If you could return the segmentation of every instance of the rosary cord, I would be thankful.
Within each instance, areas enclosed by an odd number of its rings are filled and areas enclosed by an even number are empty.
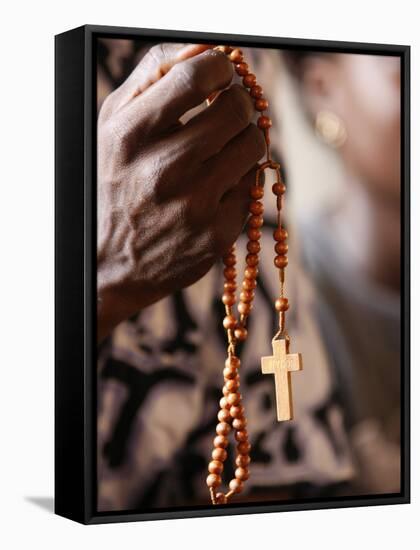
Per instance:
[[[220,400],[220,409],[217,416],[219,422],[216,427],[216,436],[213,442],[212,458],[208,466],[209,475],[206,480],[212,504],[226,504],[233,495],[242,492],[245,481],[249,478],[250,451],[251,447],[247,430],[247,422],[240,392],[240,360],[235,353],[235,347],[238,341],[245,341],[248,335],[246,327],[248,317],[252,309],[257,283],[261,233],[264,207],[261,201],[264,195],[264,187],[260,182],[261,174],[268,169],[273,170],[277,178],[271,189],[277,198],[277,227],[273,234],[276,254],[274,264],[279,270],[280,293],[274,304],[279,314],[279,330],[273,339],[281,335],[288,337],[285,328],[285,313],[289,307],[287,298],[284,297],[284,270],[287,265],[287,231],[281,226],[281,213],[286,187],[281,178],[280,165],[271,159],[269,128],[273,125],[271,119],[262,113],[268,109],[268,102],[263,96],[263,89],[257,84],[255,75],[251,73],[240,49],[228,46],[218,46],[214,49],[224,52],[233,64],[237,74],[253,100],[256,111],[260,113],[257,122],[258,128],[263,132],[266,146],[266,160],[257,167],[255,184],[250,188],[249,218],[247,222],[247,234],[248,238],[245,275],[237,307],[239,319],[234,314],[233,307],[236,302],[236,247],[234,243],[223,257],[224,269],[224,290],[222,298],[225,309],[223,324],[227,334],[227,356],[223,373],[224,379],[223,396]],[[236,442],[235,475],[229,483],[229,492],[215,492],[222,482],[221,476],[227,456],[228,435],[233,429]],[[207,101],[209,105],[217,94],[212,94]]]

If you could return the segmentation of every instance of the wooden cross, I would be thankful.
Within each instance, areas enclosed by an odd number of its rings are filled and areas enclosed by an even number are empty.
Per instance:
[[[293,419],[293,408],[291,386],[291,372],[294,371],[302,370],[302,359],[300,353],[291,354],[287,353],[286,340],[282,339],[273,341],[273,356],[262,357],[261,362],[262,374],[274,374],[275,380],[275,386],[277,410],[277,420],[280,421]]]

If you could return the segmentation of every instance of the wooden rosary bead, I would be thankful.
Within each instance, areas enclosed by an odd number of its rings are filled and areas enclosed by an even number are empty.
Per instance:
[[[225,385],[226,389],[227,387],[228,393],[233,393],[237,391],[239,387],[239,381],[238,383],[237,379],[230,379],[225,382]]]
[[[238,493],[242,491],[243,489],[243,482],[240,480],[235,478],[230,481],[229,486],[230,490],[234,492],[234,493]]]
[[[239,391],[240,381],[240,377],[239,372],[237,372],[237,376],[235,378],[229,379],[225,379],[224,381],[224,385],[223,387],[229,388],[228,393],[224,395],[227,399],[231,393],[235,393]],[[231,405],[227,405],[230,407],[228,409],[230,413]]]
[[[254,294],[257,287],[257,280],[255,279],[249,279],[245,278],[242,283],[242,286],[243,290],[249,292],[254,291]],[[252,304],[252,301],[248,302],[246,302],[244,303],[251,304]]]
[[[259,253],[261,249],[261,247],[258,241],[249,241],[247,244],[247,250],[251,253]]]
[[[250,312],[252,308],[252,304],[251,303],[247,303],[241,302],[238,305],[238,310],[240,314],[244,315],[248,315]]]
[[[283,255],[279,255],[275,257],[274,262],[275,266],[278,268],[282,268],[286,267],[288,263],[288,259],[287,256]]]
[[[216,447],[218,448],[213,449],[212,454],[212,459],[216,461],[224,462],[225,461],[227,457],[227,453],[226,450],[220,447]]]
[[[242,418],[244,413],[244,410],[243,406],[239,405],[237,406],[232,406],[230,409],[230,416],[233,418]]]
[[[248,88],[252,88],[256,83],[256,77],[254,74],[250,73],[248,73],[248,74],[244,76],[242,81],[244,86]]]
[[[244,274],[245,278],[249,279],[253,279],[257,278],[259,272],[257,267],[253,266],[248,266],[245,270]]]
[[[248,221],[248,223],[249,227],[254,228],[260,228],[263,224],[263,217],[260,215],[251,215]]]
[[[252,201],[249,206],[249,212],[250,212],[255,215],[261,215],[264,211],[264,207],[262,202],[258,201]]]
[[[275,246],[275,252],[280,255],[284,255],[287,254],[288,250],[288,245],[284,242],[277,242]]]
[[[247,468],[239,467],[235,470],[235,478],[243,482],[249,479],[249,471]]]
[[[225,367],[230,367],[239,368],[240,364],[240,359],[237,357],[233,355],[232,355],[225,360]]]
[[[229,405],[233,405],[234,406],[238,405],[241,401],[241,396],[240,394],[235,392],[236,393],[232,393],[227,397],[227,401]]]
[[[272,126],[272,122],[270,118],[266,116],[263,115],[259,117],[257,121],[257,124],[260,129],[268,129]]]
[[[250,195],[252,198],[257,200],[263,198],[264,194],[264,189],[262,186],[258,185],[252,185],[251,189],[250,190]]]
[[[208,466],[208,470],[209,472],[214,474],[218,474],[218,475],[222,473],[224,466],[222,462],[213,460],[213,461],[210,462]]]
[[[250,443],[247,441],[246,441],[239,443],[237,446],[238,453],[242,455],[246,455],[249,454],[251,447]]]
[[[228,445],[228,439],[226,436],[222,435],[217,435],[214,439],[213,441],[214,447],[218,448],[222,448],[225,449]]]
[[[240,454],[236,457],[235,462],[238,467],[246,467],[249,465],[250,461],[250,456],[248,455]]]
[[[215,49],[220,51],[226,54],[227,56],[232,51],[232,47],[224,45],[219,45],[215,47]]]
[[[231,418],[231,416],[229,410],[223,409],[221,409],[218,413],[217,417],[219,421],[219,422],[224,423],[228,422]]]
[[[215,499],[218,505],[219,504],[226,504],[227,502],[227,498],[225,494],[221,492],[219,492],[218,494],[217,492]]]
[[[230,407],[229,403],[227,399],[227,397],[222,397],[219,402],[219,405],[221,409],[228,409]]]
[[[237,286],[236,282],[232,281],[230,281],[224,283],[224,290],[229,293],[235,292],[237,288]]]
[[[225,380],[225,384],[227,380],[235,380],[238,374],[238,372],[237,368],[233,367],[225,367],[223,371],[223,375]]]
[[[242,430],[246,427],[247,423],[246,419],[244,418],[235,418],[232,422],[232,427],[236,430]]]
[[[236,325],[236,321],[233,315],[226,315],[223,321],[223,325],[225,329],[234,329]]]
[[[229,433],[231,428],[229,424],[226,422],[219,422],[216,427],[216,433],[219,435],[223,436],[227,436]]]
[[[235,432],[235,438],[238,443],[240,443],[243,441],[248,441],[248,432],[245,430],[237,430],[239,431]]]
[[[268,101],[264,98],[260,98],[255,101],[255,108],[256,110],[261,112],[267,109],[268,109]]]
[[[237,273],[235,268],[233,267],[226,267],[224,270],[224,275],[227,280],[232,280],[236,278]]]
[[[242,341],[246,340],[247,336],[248,333],[246,328],[244,327],[239,327],[234,330],[234,335],[237,340]]]
[[[223,304],[231,306],[235,304],[236,300],[234,294],[228,293],[224,293],[222,296],[222,300]]]
[[[243,77],[247,75],[248,73],[248,64],[244,62],[240,62],[240,63],[235,64],[235,70],[238,75]]]
[[[247,278],[242,282],[242,285],[243,289],[248,291],[253,290],[256,288],[257,284],[255,279]]]
[[[283,298],[280,298],[276,299],[275,304],[275,309],[280,312],[283,311],[287,311],[289,308],[289,303],[287,298],[281,297]]]
[[[240,297],[241,302],[249,303],[250,301],[251,303],[254,298],[254,292],[251,290],[244,290],[240,293]]]
[[[248,254],[246,257],[246,264],[249,266],[254,267],[258,265],[259,261],[258,255],[256,254]]]
[[[208,488],[209,487],[215,488],[219,486],[221,483],[221,476],[216,474],[209,474],[206,480]]]
[[[251,97],[255,99],[259,99],[262,98],[263,94],[263,92],[262,87],[258,85],[255,85],[251,88],[250,93]]]
[[[288,236],[288,232],[283,228],[278,228],[274,231],[273,236],[276,241],[283,241],[287,240]]]
[[[286,187],[284,183],[280,182],[275,182],[272,187],[272,191],[275,195],[279,196],[284,194],[286,191]]]
[[[228,355],[223,372],[224,384],[222,388],[223,396],[219,401],[220,409],[217,414],[216,436],[213,441],[212,459],[208,465],[209,474],[206,478],[213,504],[226,504],[230,496],[243,490],[244,483],[249,477],[250,452],[251,448],[246,427],[247,421],[241,395],[239,391],[240,381],[240,360],[235,354],[236,343],[246,340],[248,334],[246,327],[247,318],[253,307],[254,291],[257,285],[260,244],[262,233],[264,206],[260,200],[264,195],[264,186],[259,184],[267,167],[276,171],[277,181],[271,186],[276,199],[279,221],[282,208],[286,186],[281,180],[279,164],[271,160],[269,130],[272,125],[271,119],[263,113],[269,108],[269,102],[263,95],[263,90],[257,83],[256,76],[250,71],[240,47],[218,46],[214,48],[224,52],[232,63],[238,76],[242,78],[242,83],[254,101],[254,108],[258,114],[257,125],[263,131],[267,149],[266,160],[258,169],[254,184],[249,191],[250,200],[248,205],[249,217],[247,221],[247,233],[248,237],[246,263],[237,310],[241,317],[237,320],[232,308],[236,302],[237,281],[236,258],[236,245],[232,244],[222,258],[224,265],[224,289],[221,299],[227,311],[222,323],[227,332],[228,344]],[[289,306],[287,298],[283,298],[284,268],[287,264],[287,231],[280,226],[272,233],[276,242],[274,247],[277,255],[274,259],[274,263],[280,270],[280,296],[274,304],[279,314],[281,331],[284,323],[285,313]],[[233,429],[236,442],[235,476],[229,483],[230,492],[224,493],[214,491],[222,482],[221,476],[227,456],[228,436]],[[216,96],[211,95],[208,102]]]
[[[230,61],[234,62],[235,63],[239,63],[243,61],[243,53],[240,49],[236,48],[230,53],[229,57]]]
[[[223,369],[223,374],[224,378],[229,380],[235,378],[237,374],[237,369],[232,367],[225,367],[224,371]]]
[[[227,254],[227,255],[223,257],[223,263],[227,266],[234,266],[236,263],[236,259],[235,255],[231,253],[232,254]]]
[[[240,430],[235,432],[235,438],[237,442],[241,442],[249,440],[248,439],[248,432],[245,430]]]
[[[247,229],[247,235],[251,242],[256,241],[257,241],[261,239],[262,234],[260,230],[256,228],[252,228],[252,227]]]

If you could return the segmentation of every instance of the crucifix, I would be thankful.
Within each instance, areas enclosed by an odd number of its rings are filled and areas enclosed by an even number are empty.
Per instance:
[[[266,148],[265,161],[258,165],[255,175],[255,182],[249,189],[249,196],[247,230],[248,242],[242,291],[237,298],[236,242],[222,256],[224,281],[222,301],[226,309],[223,324],[227,338],[227,357],[224,364],[223,375],[224,379],[223,396],[220,400],[220,409],[217,415],[216,436],[213,441],[212,458],[208,465],[208,474],[206,481],[213,504],[226,504],[232,496],[242,491],[245,482],[250,476],[249,468],[251,445],[246,427],[247,423],[240,389],[239,374],[241,361],[237,355],[236,346],[248,338],[247,324],[250,314],[257,284],[261,232],[260,228],[264,225],[263,211],[264,186],[261,178],[266,170],[273,170],[275,174],[275,182],[270,189],[276,197],[277,223],[273,233],[275,254],[273,261],[279,276],[279,286],[274,305],[279,317],[279,329],[273,339],[273,356],[262,358],[262,372],[274,374],[275,381],[278,421],[292,419],[291,372],[302,369],[300,354],[289,354],[289,340],[285,324],[285,315],[289,308],[289,302],[284,293],[285,271],[288,264],[287,246],[288,232],[282,221],[282,212],[286,191],[286,186],[282,179],[280,164],[274,161],[271,156],[270,139],[271,118],[265,114],[269,104],[263,93],[263,88],[257,84],[256,76],[250,72],[242,51],[238,48],[227,45],[221,45],[214,48],[226,55],[233,64],[237,75],[241,77],[243,86],[248,92],[258,113],[257,126],[263,132]],[[229,432],[234,432],[237,450],[235,476],[229,483],[227,492],[217,491],[222,483],[223,464],[227,457],[228,437]],[[217,91],[207,98],[208,105],[217,100]]]
[[[293,419],[293,409],[291,385],[291,372],[302,370],[302,361],[301,354],[297,353],[293,354],[288,354],[288,348],[286,339],[272,340],[273,350],[273,356],[262,357],[261,362],[262,374],[274,374],[275,382],[275,387],[277,410],[277,420],[281,421]]]

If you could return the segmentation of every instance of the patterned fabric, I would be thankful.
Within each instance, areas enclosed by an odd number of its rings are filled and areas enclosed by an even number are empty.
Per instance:
[[[238,500],[242,502],[399,491],[399,434],[391,434],[389,421],[391,411],[398,424],[399,404],[399,340],[391,337],[384,347],[385,329],[392,335],[399,334],[399,296],[390,301],[389,310],[373,309],[365,294],[360,304],[364,322],[353,318],[355,303],[338,282],[342,280],[339,260],[332,262],[335,252],[330,250],[326,224],[319,220],[289,228],[291,236],[286,292],[292,307],[287,319],[292,352],[299,351],[303,357],[303,371],[292,374],[295,420],[288,422],[276,422],[273,377],[261,374],[261,356],[272,354],[271,340],[278,323],[274,305],[278,290],[278,273],[273,264],[273,242],[274,212],[266,208],[257,292],[249,323],[249,338],[237,348],[241,361],[241,385],[251,444],[251,476]],[[226,338],[222,323],[224,308],[221,299],[223,284],[222,266],[219,262],[197,283],[158,302],[117,326],[98,351],[98,509],[102,511],[159,508],[208,504],[209,496],[205,481],[210,457],[223,378]],[[238,242],[238,274],[243,274],[246,237],[244,232]],[[231,445],[225,471],[227,480],[231,478],[234,470]],[[387,389],[374,383],[385,378],[394,372]],[[365,380],[363,373],[368,373],[369,386],[357,396]],[[369,330],[371,339],[363,338]],[[377,325],[368,324],[374,318]],[[356,341],[357,353],[352,353]]]
[[[100,462],[100,505],[102,509],[117,509],[188,504],[197,500],[207,501],[208,491],[205,485],[206,468],[210,455],[223,379],[226,339],[222,324],[224,308],[220,298],[223,282],[222,265],[216,265],[203,279],[186,289],[164,299],[118,326],[100,353],[99,385],[100,405],[98,418]],[[278,277],[272,261],[273,249],[272,229],[266,226],[263,235],[258,287],[249,326],[249,339],[238,349],[241,360],[241,384],[252,444],[252,475],[247,487],[274,489],[302,483],[322,486],[349,479],[353,473],[340,405],[328,371],[321,342],[314,347],[308,345],[315,337],[316,327],[308,312],[313,308],[313,296],[302,272],[293,273],[294,260],[290,261],[289,278],[296,281],[296,290],[288,295],[294,306],[288,320],[293,349],[301,351],[304,358],[304,371],[293,375],[295,421],[280,423],[276,422],[273,377],[261,375],[260,357],[271,354],[271,339],[276,330],[277,319],[273,305],[277,293]],[[242,235],[238,246],[239,250],[245,250],[246,236]],[[233,464],[225,469],[227,475],[233,474]]]

